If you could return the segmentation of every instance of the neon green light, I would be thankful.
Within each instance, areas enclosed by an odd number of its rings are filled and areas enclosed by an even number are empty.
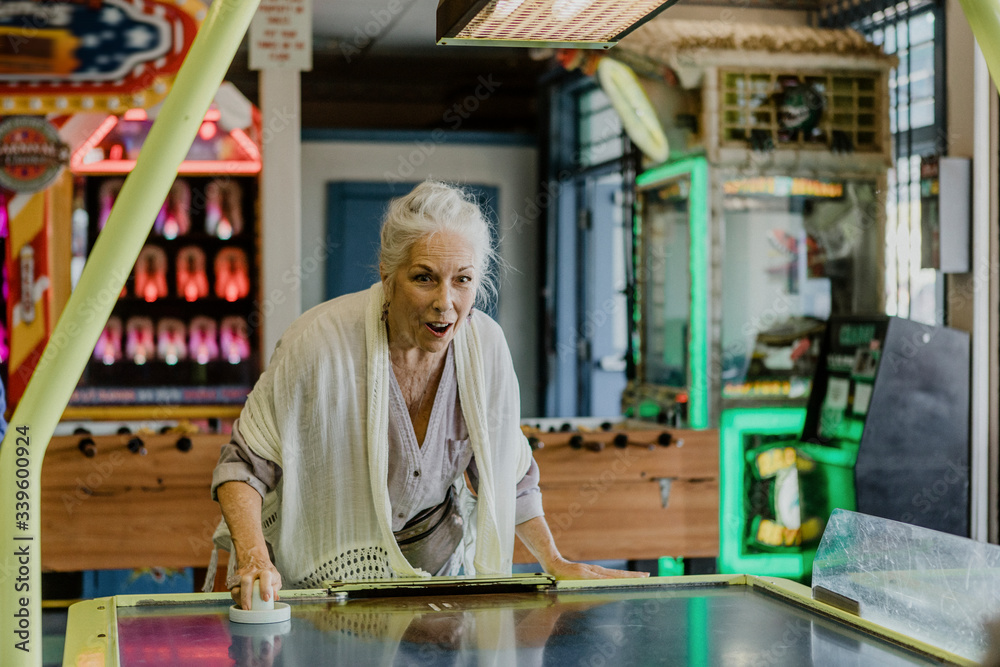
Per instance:
[[[632,306],[632,336],[633,368],[638,369],[642,367],[642,354],[639,334],[642,318],[640,307],[642,297],[641,281],[634,281],[636,290],[633,295]],[[642,231],[642,220],[637,207],[634,208],[632,235],[632,248],[630,248],[632,266],[637,268],[639,257],[638,249]]]
[[[690,231],[691,235],[690,254],[691,289],[691,331],[689,343],[691,378],[689,413],[690,426],[696,429],[709,427],[709,392],[708,359],[709,305],[708,282],[710,243],[708,223],[708,204],[709,198],[707,164],[705,159],[699,158],[692,161],[691,170],[691,192],[689,200]]]
[[[708,215],[709,207],[708,175],[707,160],[702,157],[691,157],[651,169],[638,176],[636,182],[638,188],[687,175],[692,180],[688,202],[690,239],[689,250],[690,294],[690,322],[688,348],[689,370],[689,399],[688,416],[689,426],[694,429],[704,429],[709,427],[709,377],[708,368],[709,296],[708,292],[710,240]]]
[[[663,556],[658,559],[658,567],[657,576],[684,576],[684,557],[679,557],[675,558],[673,557]]]
[[[712,644],[711,638],[712,634],[711,621],[706,597],[692,598],[687,601],[688,649],[687,664],[693,667],[704,667],[711,664],[709,648]]]
[[[723,411],[720,422],[720,521],[718,569],[719,573],[740,573],[801,579],[811,568],[814,550],[797,553],[752,554],[744,553],[742,546],[747,518],[744,506],[745,491],[744,486],[744,456],[743,437],[745,433],[760,434],[801,434],[807,410],[797,407],[793,408],[742,408]]]

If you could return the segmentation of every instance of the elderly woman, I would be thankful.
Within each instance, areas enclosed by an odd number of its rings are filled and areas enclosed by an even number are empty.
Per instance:
[[[477,205],[461,191],[441,183],[427,181],[391,204],[381,229],[380,281],[365,291],[336,298],[307,311],[286,332],[235,425],[233,441],[224,448],[212,484],[230,532],[236,568],[228,583],[235,600],[248,609],[253,580],[259,579],[262,598],[269,601],[282,586],[317,587],[325,580],[452,574],[509,575],[515,532],[547,572],[559,578],[594,578],[642,575],[564,560],[556,547],[542,513],[537,467],[519,427],[519,391],[506,341],[499,325],[473,306],[495,292],[492,267],[496,261],[488,226]]]

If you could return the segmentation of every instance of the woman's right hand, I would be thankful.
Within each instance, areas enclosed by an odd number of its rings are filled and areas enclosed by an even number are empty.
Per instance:
[[[234,603],[246,610],[250,610],[254,580],[260,580],[260,596],[263,601],[275,600],[279,599],[278,593],[282,585],[280,574],[270,561],[266,549],[261,547],[253,547],[238,556],[238,567],[234,573],[227,581]]]

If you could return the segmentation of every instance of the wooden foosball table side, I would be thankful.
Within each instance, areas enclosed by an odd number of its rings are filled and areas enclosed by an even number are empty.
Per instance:
[[[612,430],[528,433],[540,471],[540,486],[546,518],[562,555],[571,560],[642,560],[662,557],[713,558],[719,554],[719,435],[717,430]],[[517,541],[514,556],[515,563],[530,563],[536,559]]]

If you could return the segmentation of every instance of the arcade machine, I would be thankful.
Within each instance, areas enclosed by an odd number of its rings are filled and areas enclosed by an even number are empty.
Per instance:
[[[50,601],[110,590],[178,590],[168,585],[182,569],[205,564],[212,533],[201,523],[217,521],[218,507],[204,495],[225,429],[259,371],[260,347],[252,318],[257,317],[256,174],[260,171],[259,118],[249,102],[224,83],[157,221],[156,227],[122,294],[117,289],[100,291],[83,329],[107,303],[116,303],[72,400],[47,449],[36,508],[43,514],[43,595]],[[50,340],[124,177],[131,171],[157,109],[169,91],[205,15],[205,3],[195,0],[105,0],[101,2],[3,3],[0,36],[13,46],[0,54],[0,140],[7,154],[0,169],[0,236],[4,236],[3,294],[6,304],[0,350],[10,411],[17,407],[46,345],[72,347],[74,333]],[[122,585],[104,586],[101,578],[127,568]],[[87,572],[80,590],[77,573]]]
[[[256,197],[260,157],[253,130],[227,126],[217,105],[207,113],[198,136],[167,197],[70,403],[74,417],[105,414],[120,406],[177,406],[178,417],[198,406],[216,406],[215,417],[230,416],[241,405],[260,371],[257,298]],[[73,219],[73,263],[81,266],[103,225],[152,123],[145,110],[132,108],[121,116],[109,116],[73,154],[70,166],[76,178]]]
[[[204,4],[196,0],[127,2],[108,0],[102,3],[58,3],[58,29],[25,30],[25,26],[52,26],[54,9],[35,3],[5,3],[0,22],[0,34],[14,46],[0,54],[0,142],[8,148],[0,180],[0,205],[7,244],[5,259],[6,279],[14,290],[4,293],[6,305],[8,406],[16,407],[71,291],[70,257],[85,254],[77,248],[70,250],[73,203],[73,178],[68,167],[72,152],[110,114],[120,114],[131,108],[151,108],[163,101],[204,17]],[[82,258],[72,264],[82,267]]]
[[[641,27],[612,54],[646,77],[670,146],[671,158],[647,168],[636,179],[636,214],[633,233],[634,301],[632,327],[633,374],[622,401],[628,415],[699,429],[720,429],[720,569],[801,578],[808,570],[808,558],[783,543],[773,523],[758,521],[757,533],[768,537],[749,549],[745,540],[754,523],[736,482],[756,463],[757,484],[771,488],[778,471],[791,456],[783,447],[801,436],[825,322],[831,315],[882,312],[882,198],[890,155],[887,73],[895,62],[855,32],[755,25],[708,26],[698,22],[660,20]],[[782,474],[783,502],[797,500],[788,474]]]
[[[52,505],[42,532],[47,544],[45,567],[60,572],[82,572],[81,595],[90,596],[106,591],[147,590],[168,588],[191,591],[195,585],[193,569],[207,563],[212,525],[219,512],[205,493],[218,452],[261,370],[257,221],[257,176],[260,170],[259,113],[247,102],[236,109],[224,89],[207,113],[121,293],[107,295],[116,302],[47,451],[42,500]],[[71,278],[75,284],[154,120],[148,111],[134,107],[119,115],[107,115],[72,153],[69,166],[73,176]],[[118,517],[114,529],[96,526],[108,516]],[[81,479],[86,497],[66,479]],[[127,516],[120,512],[124,503],[131,508]],[[149,563],[163,567],[147,573]]]
[[[832,316],[825,329],[801,433],[729,432],[723,450],[743,452],[743,468],[731,466],[723,471],[722,484],[736,501],[725,513],[738,537],[725,542],[719,566],[727,571],[752,568],[799,578],[807,577],[828,517],[836,509],[845,509],[965,537],[969,529],[969,339],[966,333],[888,316],[845,316]]]

